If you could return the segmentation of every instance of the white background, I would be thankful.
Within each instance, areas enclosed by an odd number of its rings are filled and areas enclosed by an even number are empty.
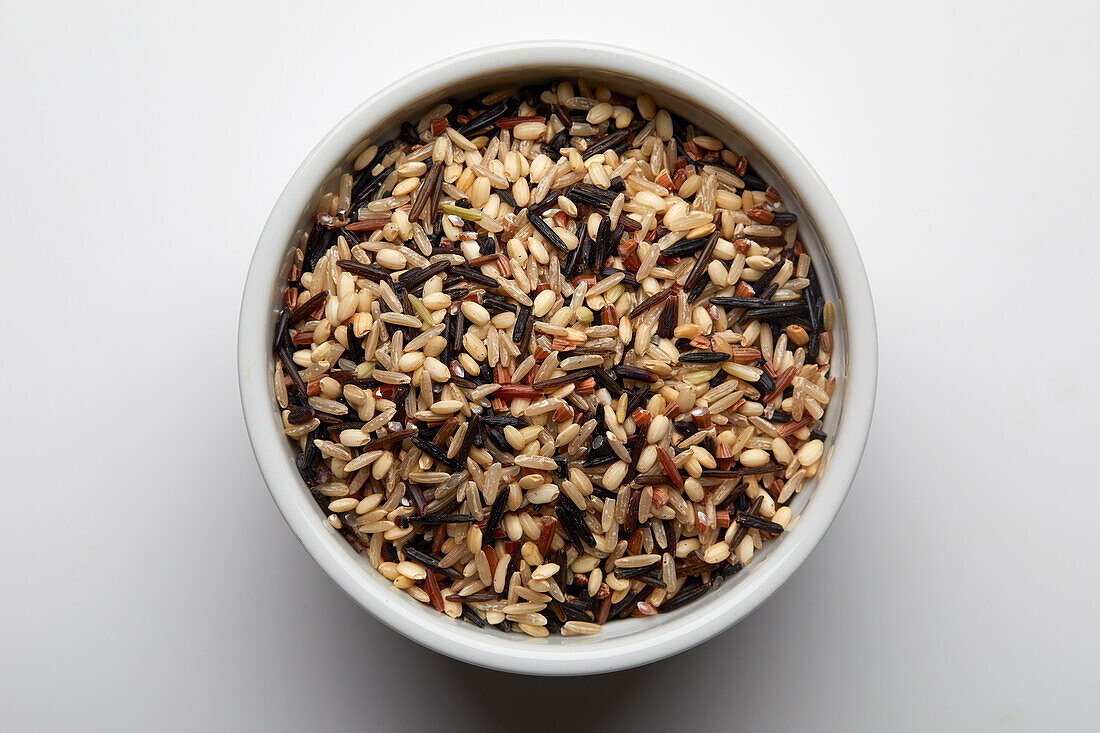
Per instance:
[[[1085,730],[1100,716],[1097,435],[1097,173],[1100,163],[1098,12],[1094,3],[651,3],[436,3],[92,3],[67,6],[5,2],[0,19],[0,309],[3,340],[0,501],[0,728],[11,730],[375,729],[525,730]],[[239,297],[253,246],[273,202],[298,163],[331,125],[376,89],[427,62],[488,42],[563,36],[640,46],[711,76],[746,99],[788,134],[830,185],[860,244],[877,304],[881,345],[879,401],[863,467],[834,527],[802,570],[751,618],[698,649],[649,667],[598,678],[539,680],[476,670],[405,641],[360,610],[315,567],[276,513],[252,459],[238,404],[234,351]]]

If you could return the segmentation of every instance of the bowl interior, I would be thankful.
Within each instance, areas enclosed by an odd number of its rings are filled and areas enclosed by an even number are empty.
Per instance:
[[[713,592],[679,610],[654,617],[611,622],[596,636],[535,639],[490,629],[481,630],[438,613],[394,588],[324,522],[325,512],[318,506],[293,468],[295,447],[281,436],[280,412],[269,387],[273,356],[264,355],[265,373],[252,375],[267,389],[268,419],[281,440],[278,448],[264,446],[261,466],[283,513],[318,561],[326,565],[288,513],[285,496],[293,495],[297,512],[305,512],[339,566],[349,571],[347,577],[333,577],[362,604],[370,596],[377,616],[409,637],[436,646],[410,629],[427,628],[456,642],[461,649],[435,647],[441,651],[486,666],[552,674],[598,672],[651,661],[704,640],[749,612],[779,584],[767,579],[781,570],[770,560],[799,538],[799,520],[812,504],[821,479],[830,475],[828,466],[842,417],[848,380],[848,319],[832,261],[813,217],[786,172],[728,116],[732,95],[710,97],[695,87],[693,96],[674,83],[630,70],[645,65],[583,62],[540,65],[521,54],[482,73],[456,81],[444,75],[435,80],[425,72],[416,77],[418,84],[398,83],[347,118],[317,149],[296,175],[308,197],[299,196],[296,229],[284,228],[282,258],[277,281],[267,281],[270,295],[264,344],[270,344],[285,277],[296,245],[311,226],[316,198],[335,189],[337,180],[363,148],[394,136],[402,120],[415,120],[440,101],[449,98],[465,99],[503,86],[580,77],[627,95],[650,94],[659,103],[748,157],[760,176],[778,189],[787,207],[800,215],[799,237],[812,255],[825,299],[837,305],[832,368],[838,386],[825,417],[826,455],[819,477],[807,483],[791,504],[796,519],[789,530],[756,553],[750,565]],[[732,617],[731,604],[738,598],[759,592],[766,587],[767,591]],[[391,611],[413,622],[404,628],[385,615]],[[615,655],[628,650],[635,655],[630,663],[615,662]],[[824,520],[826,528],[840,502],[836,500]],[[861,452],[865,434],[852,437]],[[841,500],[851,475],[842,477]],[[269,470],[264,461],[283,464]],[[665,644],[662,653],[645,652]],[[727,115],[714,111],[725,104]],[[512,654],[514,663],[500,661]],[[278,205],[284,205],[290,186]],[[246,377],[242,366],[242,391]],[[783,571],[781,581],[793,568]]]

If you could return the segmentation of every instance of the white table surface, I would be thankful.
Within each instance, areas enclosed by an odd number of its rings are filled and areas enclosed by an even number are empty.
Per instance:
[[[181,3],[7,4],[0,28],[0,184],[4,418],[0,423],[0,728],[8,730],[506,730],[527,719],[527,730],[1086,730],[1100,715],[1097,435],[1097,172],[1100,168],[1098,11],[1092,3],[650,3],[610,12],[591,2],[535,6],[480,3]],[[750,619],[698,649],[650,667],[598,678],[539,680],[477,670],[409,643],[362,612],[315,567],[275,511],[253,462],[238,406],[234,351],[239,295],[254,242],[280,189],[317,138],[364,97],[414,67],[487,41],[566,35],[646,47],[711,76],[747,99],[790,136],[830,185],[861,245],[877,304],[881,346],[878,408],[863,467],[836,524],[803,569]]]

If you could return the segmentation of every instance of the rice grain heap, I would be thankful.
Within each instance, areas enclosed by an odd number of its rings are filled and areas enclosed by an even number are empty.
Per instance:
[[[791,526],[790,500],[819,469],[825,443],[819,423],[832,395],[833,306],[823,299],[810,257],[798,238],[798,219],[740,155],[645,97],[627,98],[581,81],[495,91],[477,100],[442,102],[387,143],[360,147],[349,172],[317,204],[315,223],[296,248],[274,337],[274,390],[286,435],[298,445],[297,468],[337,530],[396,588],[452,617],[536,636],[592,634],[607,620],[671,611],[697,599],[750,562],[756,549]]]

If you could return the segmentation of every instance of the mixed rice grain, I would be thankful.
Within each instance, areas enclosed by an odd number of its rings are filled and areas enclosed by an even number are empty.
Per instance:
[[[741,155],[643,96],[633,100],[582,80],[491,93],[477,101],[442,103],[391,140],[357,151],[352,168],[317,204],[314,224],[296,249],[275,331],[274,391],[286,435],[298,445],[297,468],[338,532],[399,590],[453,618],[534,636],[593,634],[608,620],[672,611],[702,596],[750,562],[755,551],[794,522],[789,502],[819,470],[825,448],[819,423],[832,397],[833,305],[823,301],[811,258],[798,237],[798,219]]]

